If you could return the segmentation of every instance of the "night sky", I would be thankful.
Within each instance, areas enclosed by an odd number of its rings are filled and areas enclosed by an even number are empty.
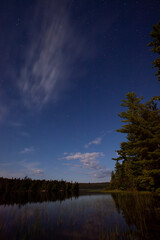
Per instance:
[[[26,176],[36,179],[61,179],[82,182],[101,182],[110,180],[110,175],[115,163],[111,158],[116,156],[115,150],[119,149],[120,144],[126,137],[116,131],[122,124],[118,115],[123,109],[120,105],[121,100],[125,98],[127,92],[135,91],[138,97],[143,95],[145,101],[160,93],[160,85],[155,75],[156,69],[152,68],[152,62],[156,57],[147,45],[151,40],[149,34],[152,30],[152,26],[160,20],[160,0],[154,0],[61,0],[0,0],[0,7],[0,176],[7,177],[18,177],[22,178]]]

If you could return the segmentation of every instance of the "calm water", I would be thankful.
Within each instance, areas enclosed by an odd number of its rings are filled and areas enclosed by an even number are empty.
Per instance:
[[[78,197],[66,198],[62,195],[58,197],[54,195],[50,196],[43,195],[39,196],[6,196],[1,196],[0,201],[0,240],[12,240],[53,239],[57,240],[62,239],[124,239],[160,239],[160,198],[149,194],[142,195],[136,194],[99,194],[97,195],[82,195]]]

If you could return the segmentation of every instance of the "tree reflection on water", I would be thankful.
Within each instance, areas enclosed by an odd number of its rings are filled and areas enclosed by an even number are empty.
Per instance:
[[[96,194],[76,196],[65,194],[65,192],[60,192],[57,194],[49,194],[40,192],[35,194],[31,193],[1,195],[0,200],[0,240],[38,240],[42,239],[46,240],[55,239],[65,239],[69,240],[76,239],[82,240],[84,239],[95,240],[99,239],[103,240],[108,239],[135,239],[139,240],[144,239],[159,239],[160,229],[159,231],[160,215],[160,204],[159,197],[149,194],[130,194],[126,193],[112,194]]]
[[[160,197],[156,195],[149,194],[135,193],[122,193],[118,194],[114,193],[112,195],[113,200],[114,200],[117,211],[123,215],[128,226],[135,225],[138,231],[137,233],[141,240],[142,239],[159,239],[160,237],[160,227],[159,229],[160,223]]]

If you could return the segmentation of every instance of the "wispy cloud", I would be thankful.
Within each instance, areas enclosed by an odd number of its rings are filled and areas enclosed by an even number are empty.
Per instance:
[[[0,167],[5,167],[10,165],[10,163],[6,162],[0,162]]]
[[[21,152],[20,150],[20,154],[25,154],[30,153],[35,151],[34,147],[27,147],[29,148],[24,148]]]
[[[17,171],[13,170],[8,169],[10,170],[4,169],[0,169],[0,176],[2,176],[8,178],[22,178],[28,174],[25,174],[22,172]]]
[[[44,170],[37,167],[39,164],[38,162],[29,162],[25,160],[24,160],[20,162],[20,164],[24,169],[24,170],[27,174],[32,176],[33,174],[33,176],[36,175],[42,175],[44,174]]]
[[[89,169],[99,169],[100,165],[99,167],[99,162],[96,160],[100,157],[104,156],[104,154],[102,153],[97,152],[89,153],[83,153],[77,152],[79,153],[72,153],[69,155],[65,157],[64,158],[64,159],[69,160],[80,160],[80,161],[82,165],[82,167]]]
[[[99,158],[104,156],[104,154],[100,152],[85,153],[81,153],[79,152],[74,154],[72,153],[69,155],[65,157],[64,158],[64,159],[69,160],[80,160],[80,163],[81,161],[83,167],[89,169],[99,169],[101,168],[98,161],[96,160],[99,159]]]
[[[107,169],[99,169],[101,170],[97,172],[92,175],[96,178],[101,178],[99,179],[103,178],[110,177],[111,171],[112,170],[105,168]]]
[[[44,170],[40,169],[34,169],[32,170],[34,174],[39,174],[37,175],[41,174],[39,175],[44,174]]]
[[[92,175],[93,178],[106,179],[110,174],[110,170],[101,166],[100,161],[105,156],[104,153],[100,152],[84,153],[78,152],[76,153],[71,153],[64,157],[63,159],[65,159],[69,161],[72,161],[72,163],[63,163],[63,165],[70,166],[76,168],[81,168],[88,170],[93,170],[88,174]],[[79,160],[80,162],[80,164],[75,164],[73,161],[75,160]],[[86,174],[85,172],[84,174]]]
[[[102,139],[102,137],[99,137],[91,141],[83,147],[88,148],[92,145],[99,145],[101,143]]]
[[[65,152],[62,154],[66,155],[69,153]]]
[[[36,9],[30,27],[30,33],[32,37],[25,56],[25,61],[22,67],[18,84],[23,99],[26,106],[31,107],[35,106],[40,108],[51,100],[57,101],[59,99],[60,95],[68,86],[68,82],[71,71],[72,72],[74,63],[79,59],[84,51],[82,51],[84,42],[78,32],[73,26],[73,22],[70,18],[69,12],[71,1],[62,1],[61,5],[58,0],[44,2],[40,0],[36,4]]]
[[[72,166],[72,163],[62,163],[62,165],[67,166]]]
[[[44,170],[40,168],[39,167],[39,163],[37,162],[29,162],[25,160],[21,160],[23,161],[11,162],[1,162],[0,165],[0,175],[4,177],[10,177],[8,178],[15,177],[21,177],[21,178],[25,176],[36,177],[40,177],[44,175]]]

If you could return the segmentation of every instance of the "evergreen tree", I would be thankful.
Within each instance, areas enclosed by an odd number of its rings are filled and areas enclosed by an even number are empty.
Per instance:
[[[157,67],[158,69],[157,73],[155,75],[159,76],[158,77],[159,82],[160,80],[160,21],[157,25],[153,25],[153,30],[150,34],[150,35],[153,39],[154,40],[147,45],[151,47],[152,47],[152,52],[157,53],[159,57],[153,62],[154,67]]]
[[[116,130],[119,132],[127,134],[127,141],[121,143],[120,148],[117,152],[119,157],[112,159],[117,161],[115,169],[115,182],[116,188],[133,189],[154,190],[160,187],[160,111],[158,107],[158,102],[160,99],[159,97],[154,97],[149,101],[145,103],[140,103],[144,97],[138,98],[134,92],[126,94],[127,99],[122,101],[121,106],[128,108],[125,112],[122,112],[118,115],[121,117],[124,124],[121,129]],[[119,161],[123,161],[120,164]]]

